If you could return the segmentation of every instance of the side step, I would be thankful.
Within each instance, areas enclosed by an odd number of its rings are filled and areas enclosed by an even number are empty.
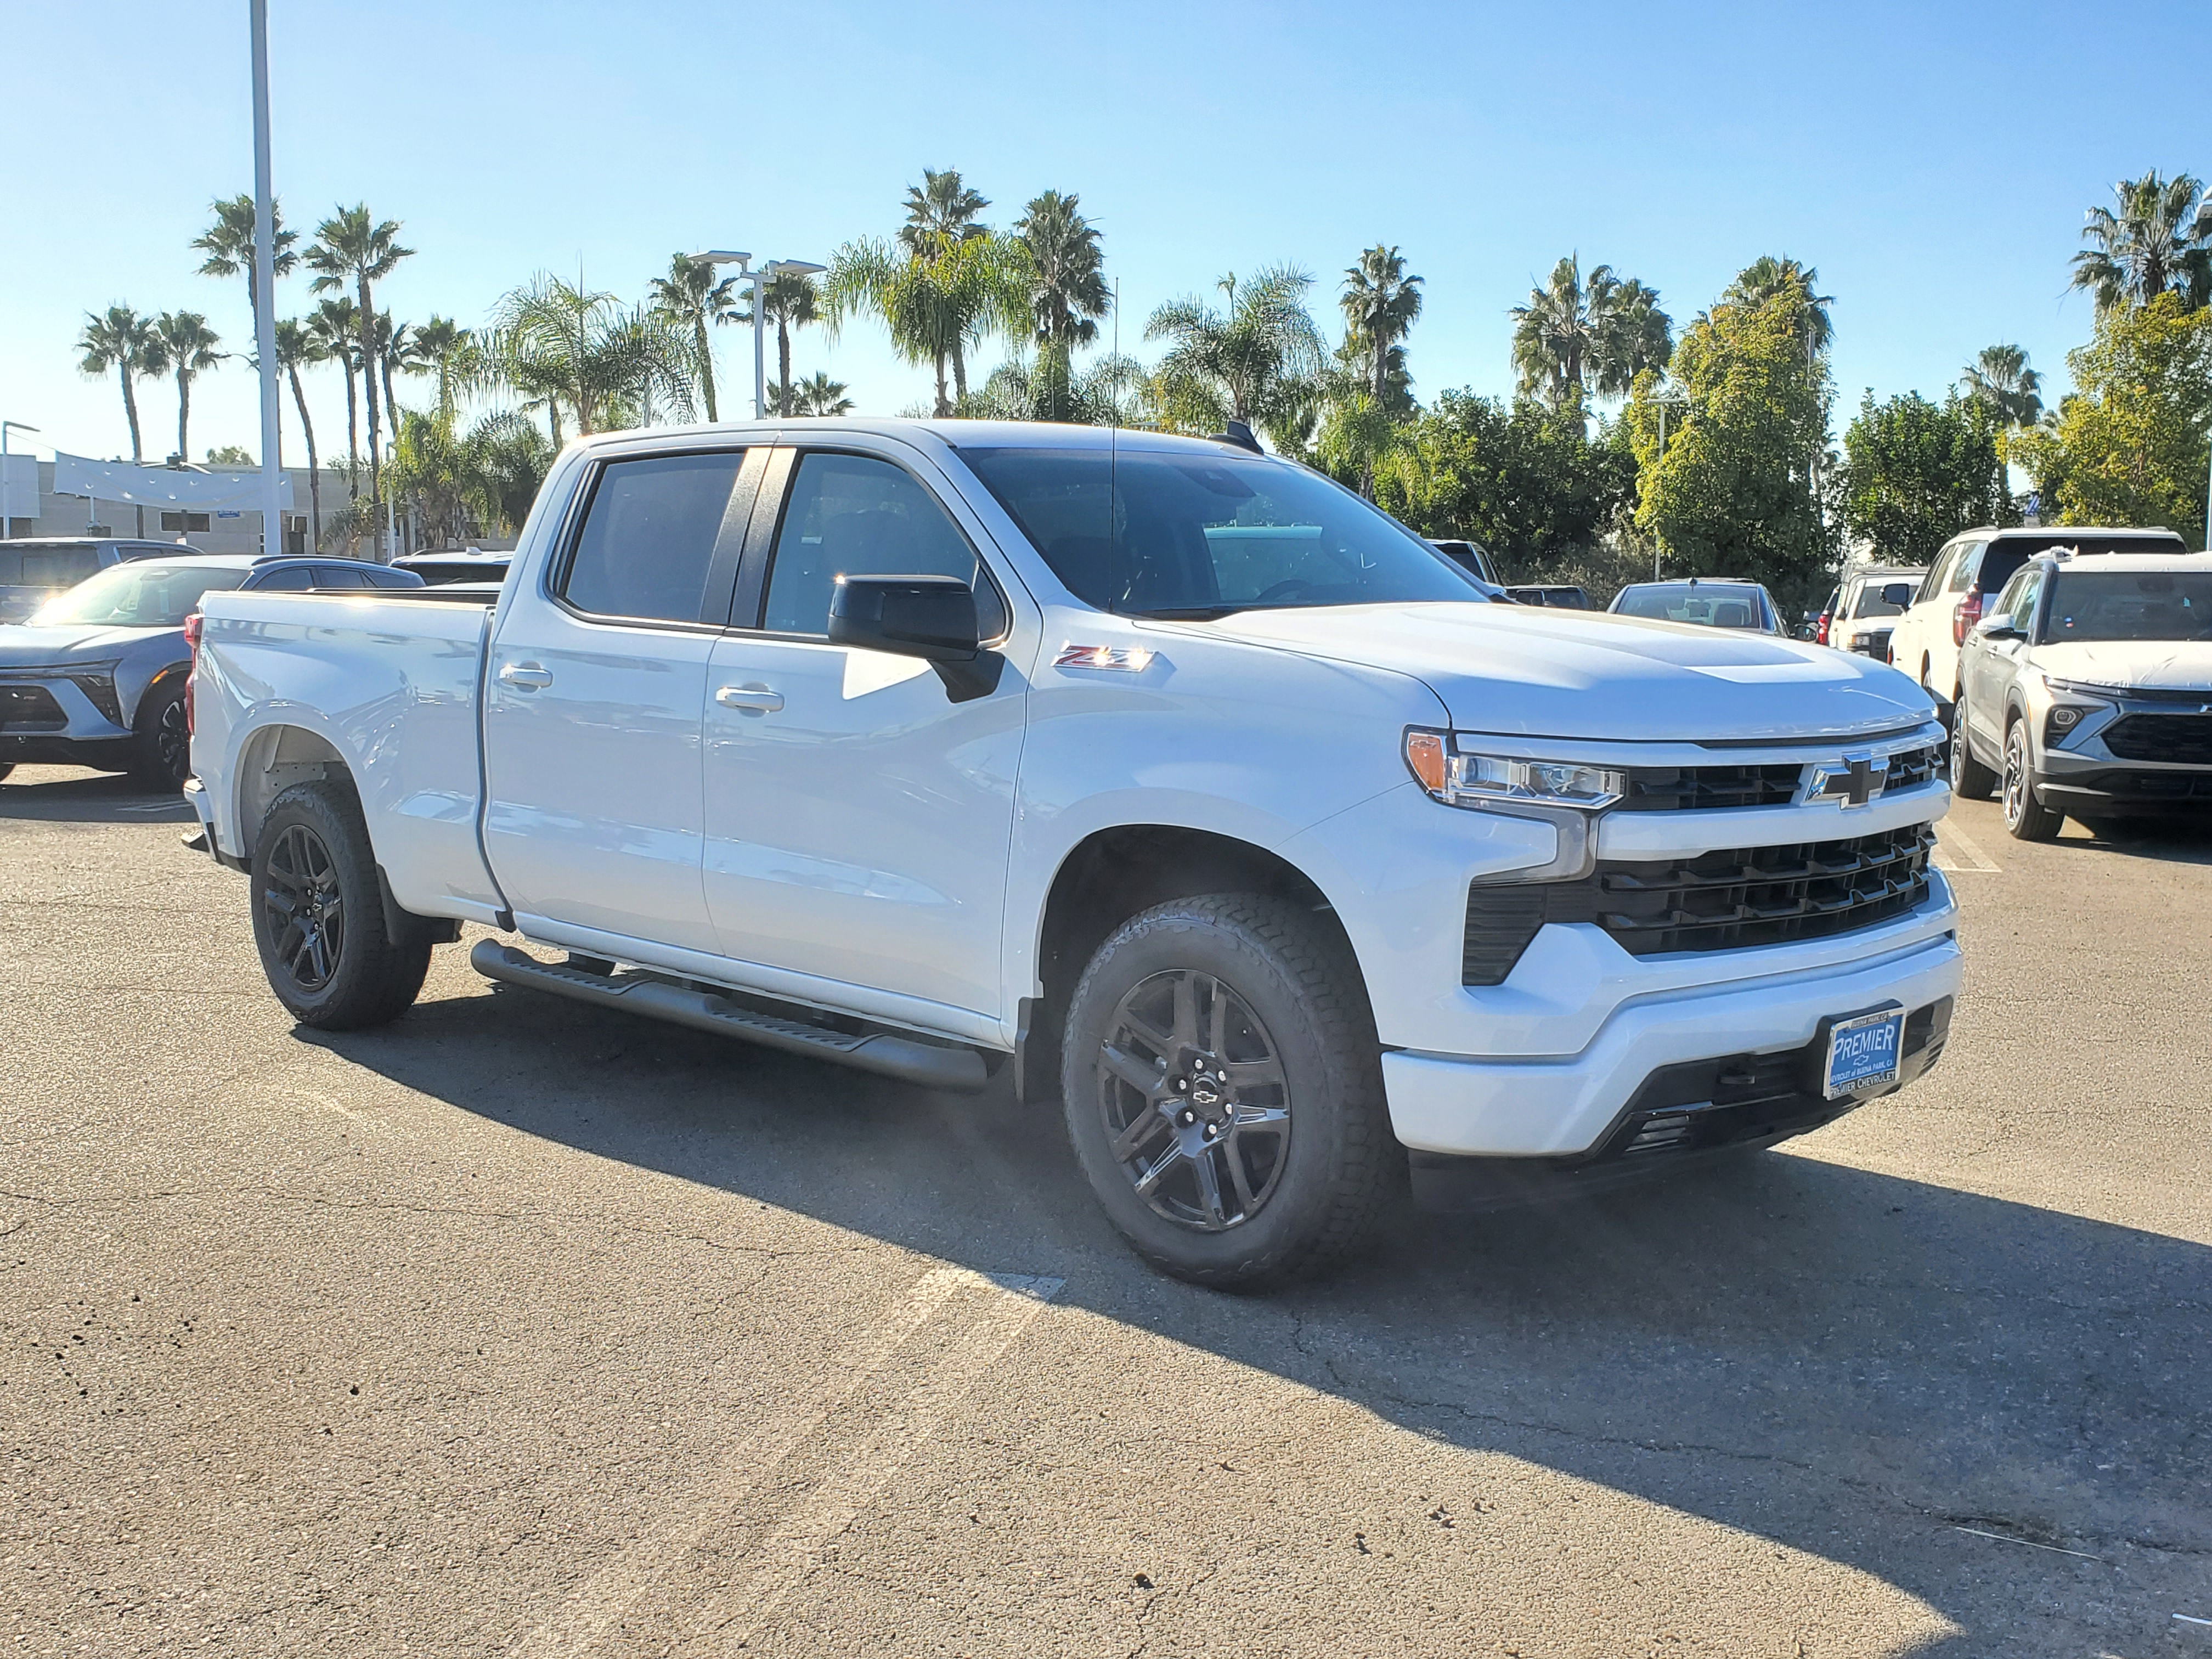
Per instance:
[[[973,1093],[985,1088],[988,1074],[982,1054],[973,1048],[948,1046],[883,1031],[852,1034],[752,1011],[726,998],[645,974],[610,975],[540,961],[519,950],[487,938],[472,947],[469,962],[477,972],[495,981],[538,989],[608,1008],[623,1010],[823,1060],[938,1090]]]

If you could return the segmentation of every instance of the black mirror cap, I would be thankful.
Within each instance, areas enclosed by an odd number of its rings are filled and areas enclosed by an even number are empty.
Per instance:
[[[947,575],[839,575],[832,591],[827,631],[832,643],[914,657],[935,663],[974,661],[981,647],[975,595],[969,585]]]
[[[1884,586],[1881,592],[1881,602],[1907,609],[1916,601],[1917,585],[1911,582],[1893,582]]]

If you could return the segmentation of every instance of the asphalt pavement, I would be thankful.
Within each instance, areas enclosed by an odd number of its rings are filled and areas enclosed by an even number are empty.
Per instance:
[[[331,1037],[294,1028],[260,979],[241,878],[179,847],[180,805],[69,769],[21,769],[0,794],[0,1654],[1529,1656],[2212,1655],[2212,832],[2021,846],[1984,803],[1962,804],[1943,833],[1971,963],[1947,1057],[1921,1085],[1778,1151],[1639,1192],[1487,1218],[1399,1217],[1369,1261],[1325,1282],[1267,1297],[1231,1297],[1160,1279],[1128,1258],[1087,1197],[1054,1113],[936,1095],[482,981],[444,947],[417,1008],[385,1030]]]

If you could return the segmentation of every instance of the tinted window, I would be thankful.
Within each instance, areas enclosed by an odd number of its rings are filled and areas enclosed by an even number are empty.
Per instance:
[[[30,620],[33,624],[134,627],[179,627],[198,606],[204,592],[240,587],[248,572],[234,568],[134,562],[113,566],[44,605]]]
[[[383,588],[416,587],[426,585],[422,577],[412,571],[386,567],[363,568],[360,574],[369,586]]]
[[[315,567],[312,573],[312,585],[319,588],[331,589],[359,590],[369,585],[361,570],[352,566],[338,564],[326,564]]]
[[[1218,614],[1234,610],[1382,603],[1482,602],[1487,597],[1460,569],[1395,521],[1316,473],[1280,460],[1229,453],[982,449],[963,451],[963,457],[1070,592],[1099,609],[1139,615]]]
[[[62,588],[71,586],[95,574],[100,566],[96,550],[89,546],[57,545],[41,546],[34,544],[0,552],[0,582],[37,587]]]
[[[1996,592],[2023,566],[2031,556],[2030,550],[2019,546],[1997,544],[1985,547],[1974,582],[1984,594]]]
[[[2011,603],[2003,608],[2010,625],[2026,632],[2032,630],[2035,610],[2042,585],[2042,576],[2039,570],[2030,568],[2017,573],[2008,590],[2011,595]]]
[[[311,585],[309,570],[304,567],[295,566],[256,573],[249,582],[254,591],[306,591]]]
[[[2045,641],[2146,640],[2170,641],[2212,640],[2212,570],[2105,572],[2068,569],[2057,577],[2045,634]]]
[[[1668,584],[1637,586],[1622,591],[1613,607],[1618,612],[1634,617],[1731,629],[1764,630],[1766,625],[1759,593],[1756,587],[1701,583],[1695,586]]]
[[[769,631],[817,635],[825,635],[832,587],[838,575],[935,574],[978,585],[979,625],[987,639],[1001,631],[995,590],[978,580],[979,560],[969,544],[933,495],[902,469],[873,458],[816,452],[800,457],[777,536],[762,625]]]
[[[611,462],[602,470],[578,543],[558,591],[579,610],[603,616],[691,623],[702,620],[706,585],[718,545],[727,537],[732,546],[743,538],[744,525],[727,523],[742,454],[720,452]]]

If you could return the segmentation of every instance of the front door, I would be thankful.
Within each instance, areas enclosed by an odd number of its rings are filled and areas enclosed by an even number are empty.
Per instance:
[[[834,646],[825,637],[831,589],[838,574],[943,574],[975,583],[986,636],[1006,629],[1006,600],[976,553],[981,529],[955,518],[915,458],[886,443],[874,451],[787,451],[774,471],[788,476],[780,516],[765,500],[755,538],[732,626],[711,651],[705,719],[705,889],[724,955],[817,980],[823,1000],[867,1007],[871,998],[842,996],[836,986],[854,987],[995,1018],[1000,1010],[1002,912],[1027,684],[1017,665],[1005,664],[994,690],[959,697],[921,660]]]
[[[588,482],[581,526],[550,564],[541,591],[512,597],[489,655],[484,728],[487,854],[503,894],[526,932],[535,920],[611,935],[712,954],[716,942],[702,891],[702,707],[758,469],[746,470],[744,453],[729,450],[609,459]]]

